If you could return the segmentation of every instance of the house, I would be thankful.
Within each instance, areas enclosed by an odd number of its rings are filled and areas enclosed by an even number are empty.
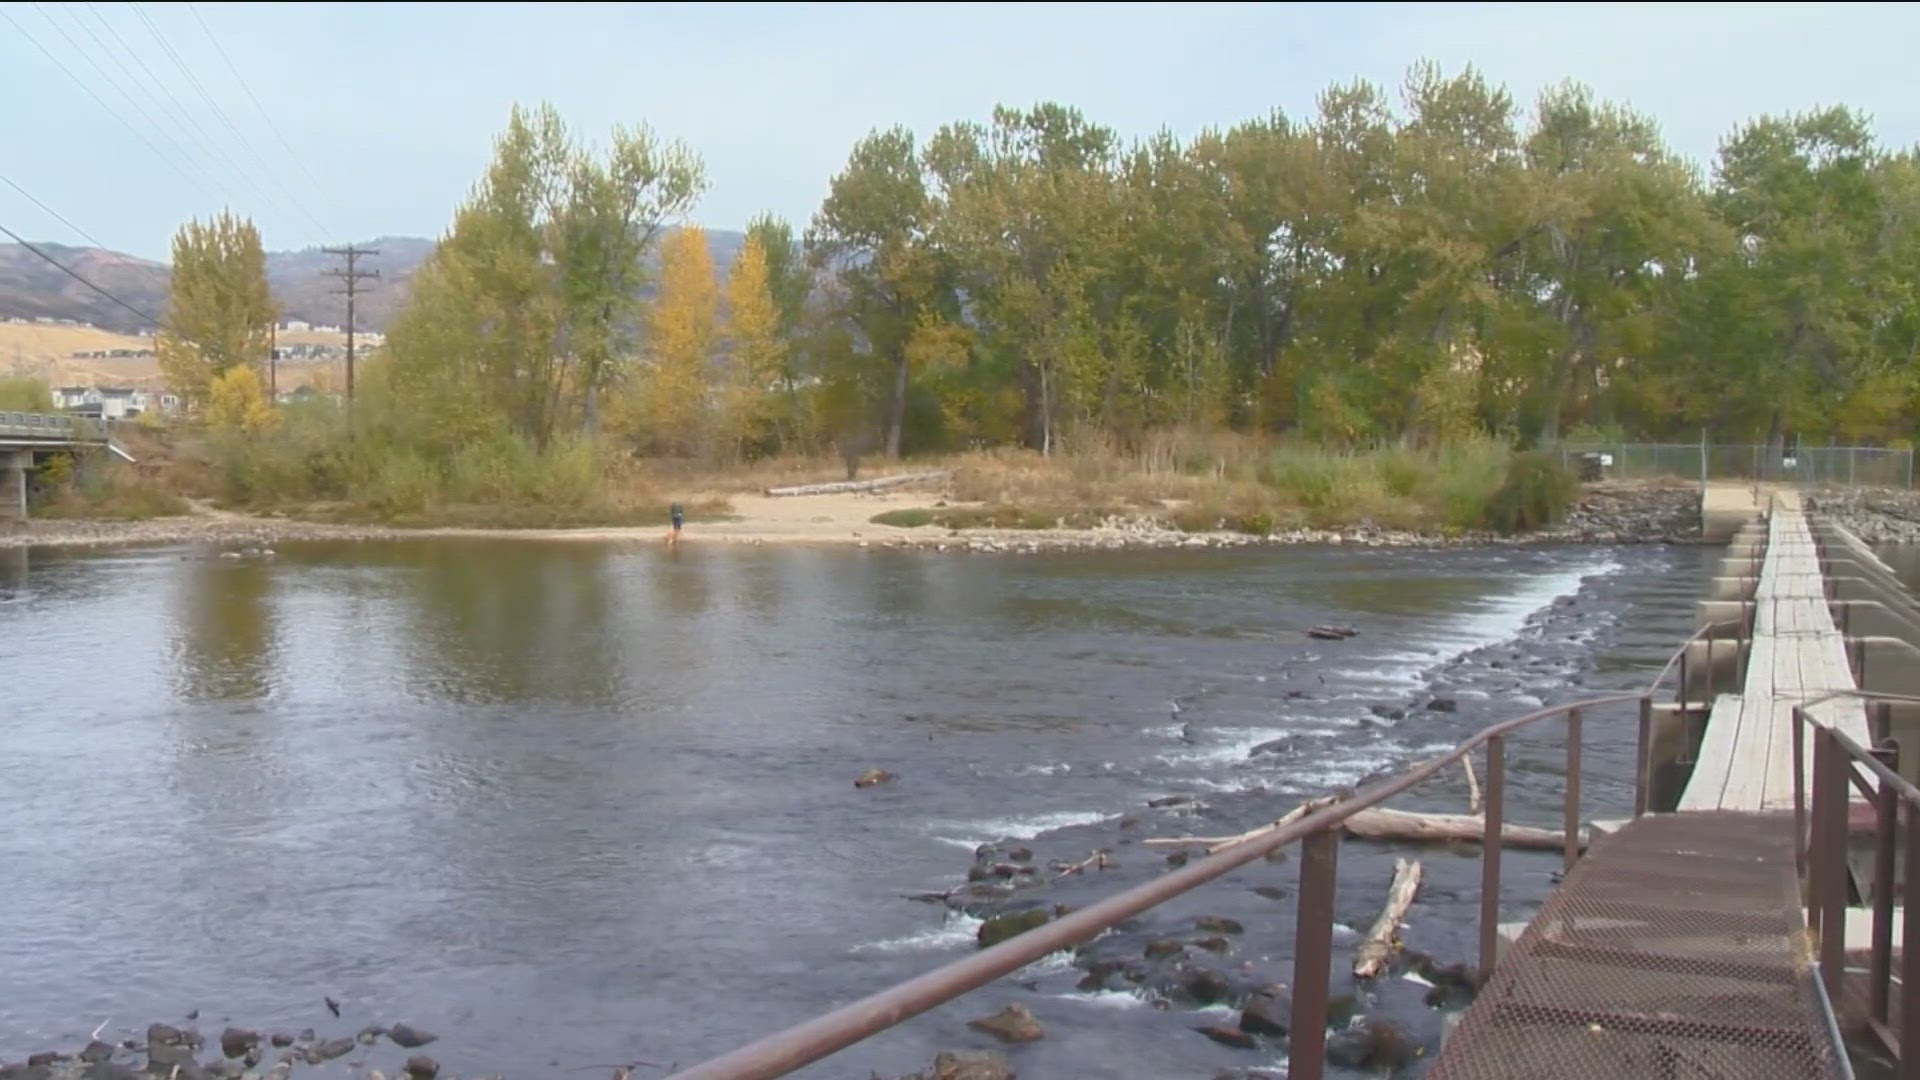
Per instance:
[[[283,321],[279,326],[279,330],[287,332],[305,332],[312,329],[311,325],[308,321],[294,320]]]
[[[57,406],[63,410],[80,415],[110,420],[118,420],[140,415],[150,406],[150,395],[145,391],[129,387],[90,387],[68,386],[53,389],[53,395]]]

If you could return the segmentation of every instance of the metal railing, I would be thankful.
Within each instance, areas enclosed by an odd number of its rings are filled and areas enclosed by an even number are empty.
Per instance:
[[[50,441],[107,441],[108,430],[104,422],[69,415],[11,411],[0,412],[0,435],[44,439]]]
[[[1816,957],[1828,996],[1838,1002],[1846,992],[1846,923],[1853,794],[1857,792],[1872,805],[1874,821],[1873,874],[1865,892],[1871,908],[1865,1011],[1868,1029],[1899,1059],[1899,1077],[1920,1079],[1920,1051],[1906,1053],[1920,1037],[1920,907],[1907,895],[1897,947],[1894,932],[1894,897],[1904,890],[1900,877],[1920,866],[1920,789],[1898,774],[1898,748],[1886,740],[1893,703],[1920,704],[1920,697],[1844,689],[1793,708],[1794,811],[1797,854],[1805,890],[1808,926],[1816,946]],[[1849,698],[1875,706],[1870,716],[1873,748],[1864,747],[1840,730],[1810,714],[1818,705]],[[1901,997],[1897,1027],[1892,1014],[1895,952],[1899,952]],[[1813,738],[1810,786],[1806,744],[1809,730]],[[1905,816],[1904,852],[1899,833]]]
[[[1582,458],[1604,457],[1602,472],[1607,478],[1628,479],[1746,480],[1762,482],[1911,488],[1914,484],[1914,453],[1912,449],[1862,446],[1798,446],[1789,451],[1768,444],[1580,442],[1562,444],[1558,451],[1564,466],[1578,473]]]
[[[1410,790],[1484,746],[1484,790],[1478,942],[1480,979],[1493,972],[1497,956],[1508,736],[1541,721],[1561,716],[1565,720],[1564,864],[1571,868],[1582,850],[1583,717],[1589,709],[1637,702],[1633,815],[1646,813],[1650,796],[1654,697],[1677,669],[1684,681],[1687,649],[1726,623],[1702,627],[1675,651],[1645,690],[1545,707],[1483,729],[1452,750],[1258,836],[1235,843],[1214,854],[914,978],[675,1074],[674,1080],[759,1080],[780,1076],[824,1058],[1060,950],[1086,942],[1112,926],[1297,842],[1302,846],[1297,902],[1288,1074],[1292,1080],[1320,1080],[1324,1073],[1338,847],[1344,821]]]

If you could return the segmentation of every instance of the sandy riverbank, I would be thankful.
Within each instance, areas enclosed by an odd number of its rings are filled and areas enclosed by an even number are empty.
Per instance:
[[[688,523],[685,543],[821,544],[984,551],[1244,546],[1263,543],[1344,543],[1390,546],[1499,542],[1688,542],[1698,535],[1697,495],[1693,489],[1604,485],[1590,489],[1562,526],[1525,538],[1472,534],[1444,537],[1378,529],[1364,523],[1336,529],[1286,529],[1264,537],[1235,532],[1184,532],[1144,519],[1087,529],[949,529],[876,525],[871,518],[886,511],[936,508],[945,504],[939,491],[902,491],[783,497],[736,493],[724,496],[732,511],[726,519]],[[238,548],[271,546],[292,541],[453,537],[556,541],[661,543],[667,534],[661,526],[615,526],[543,529],[421,528],[333,524],[273,516],[253,516],[201,507],[194,515],[137,521],[43,520],[0,526],[0,547],[134,545],[201,543]]]

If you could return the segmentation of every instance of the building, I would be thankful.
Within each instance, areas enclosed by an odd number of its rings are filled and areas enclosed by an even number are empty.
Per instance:
[[[132,387],[67,386],[54,388],[52,394],[57,408],[80,415],[110,420],[128,419],[155,411],[170,413],[178,410],[180,403],[178,396],[169,392],[154,392]]]

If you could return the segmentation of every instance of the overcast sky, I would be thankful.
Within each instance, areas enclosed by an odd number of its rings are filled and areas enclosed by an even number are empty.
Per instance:
[[[1673,146],[1705,164],[1733,126],[1756,115],[1840,102],[1868,110],[1885,146],[1920,142],[1920,102],[1910,50],[1920,39],[1920,6],[1823,4],[1493,5],[633,5],[132,5],[0,3],[0,179],[17,184],[107,246],[158,259],[181,220],[229,205],[258,221],[270,250],[396,234],[438,236],[481,170],[511,104],[552,100],[578,132],[597,138],[615,123],[643,122],[694,147],[706,160],[712,188],[693,216],[710,227],[736,228],[763,209],[805,224],[855,140],[873,127],[904,123],[922,134],[955,119],[983,119],[994,105],[1059,100],[1134,138],[1166,127],[1184,136],[1276,109],[1304,117],[1324,86],[1360,77],[1397,87],[1408,66],[1426,57],[1453,71],[1471,62],[1528,104],[1542,87],[1570,77],[1657,117]],[[0,181],[0,223],[30,238],[85,245],[87,240]]]

